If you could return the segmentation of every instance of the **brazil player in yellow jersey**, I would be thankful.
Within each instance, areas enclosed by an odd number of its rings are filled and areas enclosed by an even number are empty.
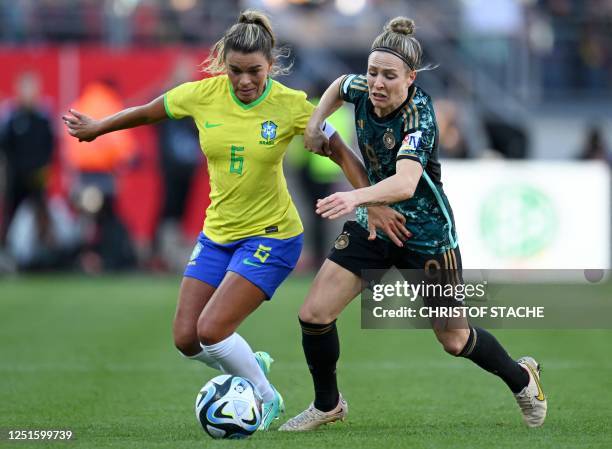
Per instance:
[[[305,93],[287,88],[269,77],[280,72],[272,29],[266,15],[253,11],[246,11],[215,45],[205,65],[207,72],[217,76],[180,85],[146,105],[130,108],[108,117],[97,120],[73,109],[63,117],[70,134],[82,141],[91,141],[105,133],[157,122],[164,119],[193,118],[198,128],[200,143],[208,162],[211,190],[206,221],[184,273],[173,328],[175,344],[182,354],[228,373],[244,377],[252,381],[263,398],[262,429],[266,430],[283,409],[283,399],[266,378],[272,359],[265,353],[253,353],[249,345],[236,331],[243,320],[273,294],[295,266],[302,247],[302,224],[288,191],[282,169],[282,160],[287,147],[294,135],[303,133],[314,107],[307,101]],[[334,133],[330,140],[332,159],[340,165],[355,188],[368,186],[367,174],[358,159]],[[398,230],[406,221],[400,214],[387,207],[375,207],[370,210],[370,226],[384,231],[395,243],[400,241]],[[328,137],[334,132],[326,128]]]

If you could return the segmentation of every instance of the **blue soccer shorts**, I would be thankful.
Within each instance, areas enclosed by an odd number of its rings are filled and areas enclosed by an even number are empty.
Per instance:
[[[184,276],[197,279],[217,288],[228,271],[237,273],[251,282],[264,292],[269,300],[275,291],[295,267],[299,258],[303,244],[303,234],[287,239],[277,239],[262,237],[252,237],[225,244],[216,243],[207,237],[204,233],[200,233],[192,254],[184,272]]]

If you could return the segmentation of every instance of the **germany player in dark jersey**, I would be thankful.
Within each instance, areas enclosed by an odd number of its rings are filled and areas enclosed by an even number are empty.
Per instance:
[[[335,219],[357,210],[357,220],[346,223],[329,256],[321,268],[299,313],[304,353],[314,381],[315,399],[311,406],[279,428],[288,431],[310,430],[345,417],[349,408],[337,388],[336,363],[339,357],[339,343],[335,320],[344,308],[367,284],[362,270],[391,268],[424,270],[433,265],[442,269],[446,283],[461,280],[461,259],[452,210],[443,190],[438,152],[438,130],[431,98],[414,83],[421,66],[422,49],[414,35],[414,21],[398,16],[389,22],[374,42],[368,60],[367,75],[346,75],[339,78],[328,88],[311,118],[305,134],[305,144],[312,151],[324,153],[327,141],[320,131],[321,122],[346,101],[354,104],[357,136],[371,186],[331,195],[317,202],[317,212],[326,218]],[[514,361],[492,334],[483,329],[471,327],[465,319],[441,320],[432,321],[433,332],[446,351],[455,356],[468,358],[482,368],[500,377],[514,393],[526,424],[532,428],[542,425],[546,415],[547,403],[539,381],[539,364],[530,356]],[[405,217],[406,224],[388,235],[403,235],[403,241],[392,241],[368,227],[367,205],[389,205]]]

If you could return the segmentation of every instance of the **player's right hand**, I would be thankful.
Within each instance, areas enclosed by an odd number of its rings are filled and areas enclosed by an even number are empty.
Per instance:
[[[98,128],[98,122],[92,118],[74,109],[70,109],[69,114],[61,116],[68,129],[68,133],[81,141],[92,142],[99,134],[97,130]]]
[[[370,233],[368,240],[376,240],[376,230],[379,229],[385,233],[390,238],[393,243],[399,247],[404,247],[403,243],[413,235],[405,226],[406,221],[404,216],[390,207],[386,206],[370,206],[368,209],[368,229]]]
[[[324,156],[331,156],[331,151],[329,147],[329,140],[324,133],[319,127],[312,127],[308,126],[305,130],[304,137],[304,142],[305,148],[314,153]]]

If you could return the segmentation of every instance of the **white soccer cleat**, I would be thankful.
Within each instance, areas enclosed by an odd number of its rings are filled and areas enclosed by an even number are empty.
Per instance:
[[[528,427],[538,427],[543,424],[547,413],[547,400],[542,389],[540,382],[540,367],[536,360],[531,357],[522,357],[517,362],[529,373],[529,383],[523,390],[515,395],[516,400],[521,410],[523,416],[523,420]]]
[[[278,429],[280,431],[307,431],[314,430],[323,425],[337,421],[344,421],[348,413],[348,404],[340,394],[338,405],[332,410],[327,412],[323,412],[315,408],[313,403],[304,411],[289,420]]]

